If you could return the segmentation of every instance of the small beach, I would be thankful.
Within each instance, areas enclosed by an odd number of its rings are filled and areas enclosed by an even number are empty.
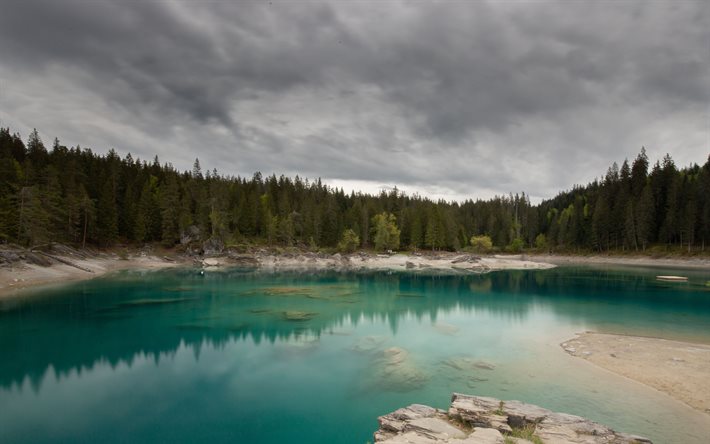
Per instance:
[[[697,410],[710,415],[710,387],[707,383],[710,379],[710,345],[657,338],[585,332],[561,344],[562,348],[570,355],[583,359],[595,365],[663,392]]]

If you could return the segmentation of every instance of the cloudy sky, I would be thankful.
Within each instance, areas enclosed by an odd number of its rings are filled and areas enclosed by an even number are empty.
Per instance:
[[[524,191],[537,200],[600,176],[612,162],[635,157],[643,144],[653,161],[668,151],[680,166],[705,162],[710,151],[710,3],[703,1],[492,2],[378,1],[210,1],[4,0],[0,17],[0,125],[19,131],[24,139],[34,126],[49,145],[56,135],[65,144],[149,158],[156,156],[186,170],[198,156],[204,168],[217,168],[220,173],[250,175],[255,172],[321,177],[331,184],[372,192],[389,185],[436,198],[458,199]]]

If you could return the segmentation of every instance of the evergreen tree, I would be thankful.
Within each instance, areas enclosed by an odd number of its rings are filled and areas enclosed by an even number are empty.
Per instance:
[[[181,213],[182,207],[180,197],[180,192],[177,180],[174,175],[168,175],[165,184],[160,190],[159,196],[161,215],[161,235],[162,243],[167,246],[171,246],[178,242],[180,237]]]
[[[37,131],[32,131],[25,146],[20,135],[0,127],[0,241],[30,245],[55,241],[108,246],[119,239],[126,242],[162,242],[168,246],[176,244],[183,232],[198,226],[200,241],[215,236],[226,242],[236,238],[241,242],[335,248],[342,240],[347,228],[354,232],[363,248],[396,249],[401,242],[408,247],[455,250],[467,244],[470,236],[488,232],[494,245],[510,249],[537,244],[543,238],[546,249],[644,250],[656,242],[703,250],[710,237],[710,157],[703,166],[677,168],[669,155],[650,168],[644,147],[632,163],[612,164],[602,179],[564,192],[533,206],[525,193],[461,202],[434,201],[415,195],[410,197],[396,189],[375,195],[349,193],[328,187],[321,182],[273,175],[264,179],[258,171],[251,178],[225,177],[213,169],[204,173],[197,158],[191,170],[179,173],[169,164],[161,165],[157,157],[149,163],[128,155],[122,160],[113,149],[103,156],[81,147],[66,148],[56,139],[48,153]],[[349,250],[354,238],[348,230]]]
[[[112,180],[108,179],[104,181],[100,191],[97,209],[97,241],[100,245],[105,246],[110,245],[116,241],[118,237],[118,213]]]
[[[161,239],[162,220],[160,207],[157,196],[157,183],[158,179],[154,176],[150,176],[145,182],[143,186],[138,204],[135,229],[136,239],[140,242],[147,242],[159,240]]]
[[[0,241],[8,242],[14,239],[19,229],[19,211],[20,207],[19,202],[22,178],[22,169],[18,161],[12,158],[6,157],[0,159]]]
[[[610,230],[609,223],[609,213],[610,211],[608,201],[604,193],[599,195],[594,208],[592,224],[593,245],[601,251],[609,249]]]
[[[29,187],[23,187],[20,192],[19,228],[18,239],[21,243],[30,247],[45,243],[51,240],[50,221],[50,216],[44,207],[40,195],[40,191],[37,185]]]
[[[636,210],[636,235],[637,241],[643,250],[645,250],[651,239],[651,234],[653,229],[654,213],[654,204],[651,186],[647,184],[644,188]]]

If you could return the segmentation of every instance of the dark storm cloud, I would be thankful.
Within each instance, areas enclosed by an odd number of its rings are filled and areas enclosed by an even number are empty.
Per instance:
[[[710,98],[710,13],[706,2],[535,2],[507,3],[381,2],[260,2],[9,0],[0,13],[0,118],[3,124],[13,123],[104,149],[111,146],[152,158],[153,152],[185,169],[195,156],[224,173],[278,172],[445,190],[453,197],[528,189],[535,196],[550,196],[555,190],[599,175],[611,161],[634,155],[645,144],[653,157],[669,151],[682,163],[703,160],[709,150],[707,121]]]

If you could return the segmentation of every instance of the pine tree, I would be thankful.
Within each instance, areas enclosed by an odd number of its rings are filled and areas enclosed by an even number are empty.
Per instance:
[[[19,230],[18,239],[20,242],[30,247],[45,243],[51,240],[50,223],[50,216],[44,207],[40,196],[40,192],[37,186],[23,187],[20,192]]]
[[[441,231],[441,224],[439,219],[439,215],[434,206],[428,212],[425,235],[425,245],[434,251],[443,247],[443,243],[442,239],[443,235]]]
[[[636,213],[635,217],[636,223],[636,236],[639,244],[644,251],[651,239],[651,234],[653,230],[654,212],[655,205],[653,199],[653,194],[650,184],[647,184],[643,190],[638,204],[636,208]]]
[[[102,185],[99,196],[97,210],[97,227],[98,243],[103,246],[110,245],[118,239],[118,214],[113,184],[111,179],[106,179]]]
[[[42,179],[45,168],[48,162],[48,153],[36,129],[33,129],[28,139],[27,146],[27,153],[26,160],[28,164],[26,167],[30,175],[27,177],[28,183],[36,184]]]
[[[685,239],[688,247],[688,251],[690,254],[692,246],[695,241],[695,231],[697,216],[697,209],[694,197],[687,200],[683,213],[683,227],[681,231],[681,239]],[[684,232],[685,236],[682,236]]]
[[[279,218],[278,231],[278,238],[281,243],[288,246],[292,246],[294,241],[295,234],[294,221],[294,212],[286,216]]]
[[[593,243],[600,251],[609,249],[609,239],[610,235],[609,224],[609,215],[610,211],[608,201],[603,192],[597,199],[594,209],[592,224]]]
[[[637,197],[641,195],[646,184],[648,172],[649,161],[644,147],[642,147],[641,151],[633,163],[631,171],[632,195]]]
[[[46,178],[46,184],[40,190],[40,197],[44,210],[47,214],[48,222],[49,239],[56,241],[64,240],[69,238],[69,234],[66,229],[67,212],[66,199],[63,197],[58,173],[55,167],[50,165],[47,169]]]
[[[702,251],[705,251],[706,242],[710,241],[710,156],[709,154],[707,161],[700,171],[697,183],[697,190],[696,194],[698,201],[698,206],[700,213],[698,220],[699,225],[698,230],[698,234],[700,237]]]
[[[89,231],[96,218],[96,207],[93,200],[89,196],[85,189],[84,185],[79,185],[79,206],[81,213],[82,225],[81,234],[82,238],[81,242],[82,248],[86,247],[87,236],[89,235]]]
[[[161,239],[162,222],[161,211],[157,196],[157,178],[151,175],[145,182],[143,186],[138,204],[136,219],[135,233],[136,239],[140,242],[147,242],[159,240]]]
[[[22,169],[18,161],[10,157],[0,158],[0,240],[6,242],[14,239],[18,232],[19,214],[19,201],[22,177]]]
[[[180,218],[182,206],[181,205],[179,187],[176,179],[174,175],[170,174],[167,178],[165,183],[161,188],[159,192],[159,196],[161,215],[161,239],[163,244],[167,246],[171,246],[178,242],[180,235]]]
[[[659,238],[660,240],[669,244],[673,243],[678,237],[677,233],[679,228],[677,215],[678,211],[678,182],[676,176],[674,175],[668,177],[668,185],[665,194],[665,216],[663,220],[659,234]]]
[[[638,240],[636,230],[636,217],[633,202],[629,201],[626,206],[626,209],[624,213],[624,222],[625,238],[628,243],[629,247],[633,247],[638,252]]]
[[[423,235],[421,217],[419,211],[415,210],[415,214],[412,218],[410,226],[411,226],[410,233],[410,245],[415,251],[423,246]]]

